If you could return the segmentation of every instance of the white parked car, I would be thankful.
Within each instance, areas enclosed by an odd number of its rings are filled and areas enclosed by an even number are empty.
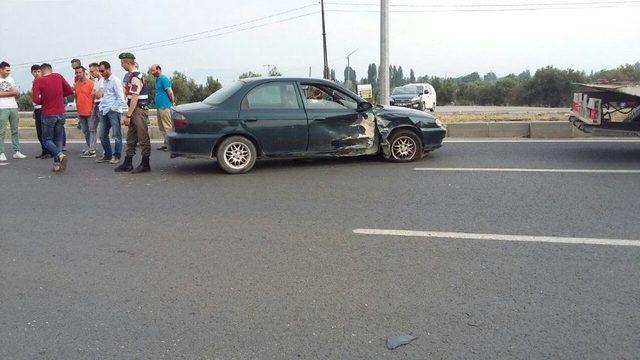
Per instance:
[[[433,86],[427,83],[417,83],[413,84],[410,84],[395,88],[391,94],[390,99],[390,105],[413,108],[423,111],[428,109],[432,112],[435,111],[437,103],[437,97],[436,92]]]

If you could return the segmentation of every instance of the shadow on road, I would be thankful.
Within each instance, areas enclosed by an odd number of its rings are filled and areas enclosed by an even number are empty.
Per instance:
[[[296,169],[305,170],[322,168],[347,167],[362,164],[368,164],[373,166],[376,164],[381,164],[388,166],[398,165],[402,166],[407,164],[393,164],[385,161],[376,156],[362,156],[358,157],[350,157],[340,158],[332,157],[308,159],[267,159],[257,161],[250,173],[263,172],[290,171]],[[199,174],[226,174],[219,169],[215,160],[190,160],[186,159],[178,164],[174,164],[169,168],[165,169],[165,171],[178,174],[182,173]]]

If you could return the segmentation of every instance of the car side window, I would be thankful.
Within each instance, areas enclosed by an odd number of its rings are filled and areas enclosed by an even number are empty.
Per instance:
[[[273,82],[260,85],[250,91],[243,100],[241,106],[242,110],[288,109],[300,109],[300,105],[297,97],[295,88],[293,83],[277,82]]]
[[[317,110],[338,109],[347,109],[356,110],[358,105],[357,101],[348,96],[344,93],[333,88],[327,86],[312,84],[302,84],[304,102],[307,109]]]

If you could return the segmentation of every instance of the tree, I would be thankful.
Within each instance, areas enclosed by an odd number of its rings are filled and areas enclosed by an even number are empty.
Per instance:
[[[367,76],[367,80],[369,84],[371,84],[375,87],[377,86],[378,80],[378,69],[375,63],[371,63],[368,68]]]
[[[274,66],[271,68],[270,69],[268,73],[268,76],[273,77],[277,77],[282,76],[282,75],[278,69],[278,68]]]
[[[19,111],[33,111],[32,93],[33,92],[29,91],[25,93],[21,93],[17,100]],[[4,139],[0,140],[4,142]]]
[[[239,77],[240,80],[248,78],[262,77],[263,76],[259,73],[258,73],[251,71],[247,71],[249,72],[242,73]]]
[[[518,77],[519,80],[523,80],[527,81],[531,79],[531,74],[529,70],[526,70],[519,74]]]
[[[528,100],[529,104],[542,106],[557,107],[567,106],[571,103],[572,97],[572,83],[577,82],[584,82],[586,78],[585,73],[572,70],[561,70],[548,65],[547,67],[537,70],[534,76],[527,84],[528,96]]]
[[[399,66],[397,70],[396,79],[396,86],[400,86],[405,85],[405,80],[402,66]]]
[[[498,78],[494,72],[490,72],[485,75],[484,74],[483,80],[486,82],[494,82],[498,80]]]
[[[415,74],[413,69],[410,69],[410,72],[409,83],[415,83],[416,81],[416,79]]]
[[[150,107],[155,107],[155,93],[156,91],[155,86],[155,82],[156,78],[151,74],[150,69],[144,76],[144,81],[148,91],[148,102]]]
[[[477,72],[473,72],[473,73],[460,77],[456,80],[460,83],[464,83],[477,82],[481,80],[480,76]]]
[[[206,82],[204,87],[206,95],[208,96],[214,93],[220,89],[222,88],[222,86],[218,79],[215,79],[211,76],[207,76]]]
[[[349,66],[345,68],[344,73],[344,83],[347,88],[353,88],[357,81],[357,75],[354,69]]]

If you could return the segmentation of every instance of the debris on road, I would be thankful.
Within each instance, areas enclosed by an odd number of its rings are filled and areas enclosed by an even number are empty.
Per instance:
[[[417,337],[409,335],[402,335],[400,336],[391,336],[387,337],[386,347],[390,350],[393,350],[403,345],[407,345],[408,344],[414,340],[418,338]]]

